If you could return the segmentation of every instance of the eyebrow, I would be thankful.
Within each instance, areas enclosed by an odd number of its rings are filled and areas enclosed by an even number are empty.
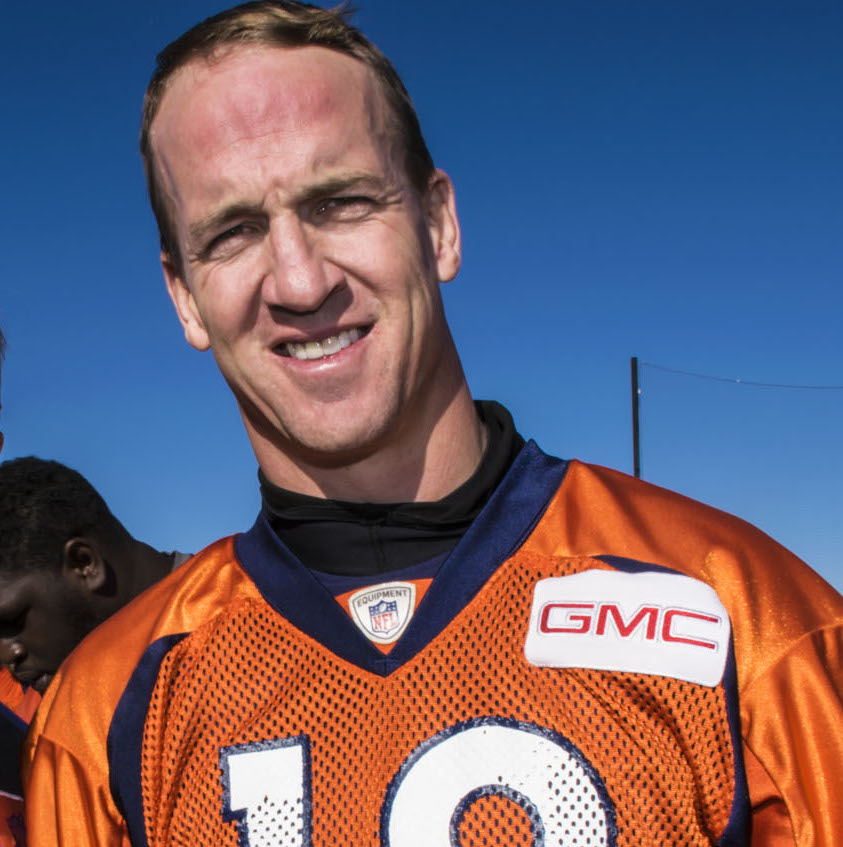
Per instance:
[[[355,172],[325,179],[310,186],[294,199],[294,206],[300,206],[329,195],[357,188],[367,189],[379,194],[393,193],[394,189],[380,178],[364,172]],[[262,205],[241,202],[226,206],[191,224],[188,228],[188,238],[191,249],[200,252],[206,240],[211,233],[223,229],[229,224],[246,217],[265,216],[266,212]]]
[[[387,191],[388,187],[383,180],[368,173],[351,173],[326,179],[310,187],[300,195],[297,200],[298,204],[306,203],[328,195],[334,194],[351,189],[361,188],[380,193]]]
[[[205,241],[211,233],[224,228],[229,224],[242,218],[266,214],[260,206],[247,203],[237,203],[222,208],[203,218],[191,224],[188,229],[188,241],[191,249],[201,252]]]

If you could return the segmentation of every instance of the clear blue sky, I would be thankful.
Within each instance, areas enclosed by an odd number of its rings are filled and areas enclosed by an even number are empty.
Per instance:
[[[393,59],[415,99],[435,159],[455,180],[464,236],[464,270],[446,289],[447,308],[475,396],[499,399],[511,408],[520,430],[550,452],[631,470],[629,357],[690,371],[771,383],[843,385],[843,5],[838,1],[541,0],[531,5],[465,0],[358,0],[356,21]],[[5,4],[0,51],[3,123],[0,323],[10,343],[3,371],[4,458],[33,454],[61,460],[86,473],[132,532],[160,548],[190,550],[251,523],[258,505],[255,464],[235,406],[210,357],[188,349],[164,291],[136,145],[141,96],[158,49],[194,22],[224,6],[198,0]],[[767,389],[684,377],[645,367],[642,372],[642,476],[745,517],[787,545],[843,590],[843,391]]]

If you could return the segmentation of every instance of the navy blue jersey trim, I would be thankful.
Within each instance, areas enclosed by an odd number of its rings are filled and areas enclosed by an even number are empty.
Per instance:
[[[568,467],[568,462],[545,455],[531,440],[524,447],[497,489],[441,568],[422,601],[414,617],[388,657],[397,666],[409,660],[431,641],[475,595],[502,563],[520,547],[545,511],[550,500],[560,486]]]
[[[334,653],[361,667],[368,667],[378,660],[372,653],[382,656],[341,609],[331,594],[278,537],[262,513],[252,528],[235,538],[235,550],[238,559],[268,603],[295,626],[317,640]]]
[[[598,560],[602,561],[610,565],[617,570],[628,573],[633,573],[654,572],[687,575],[680,571],[669,567],[640,561],[623,557],[610,555],[602,555],[593,557]]]
[[[348,592],[361,589],[384,582],[387,577],[389,582],[402,581],[430,578],[434,577],[449,554],[444,553],[424,561],[406,567],[375,574],[357,575],[334,574],[312,570],[313,574],[326,589],[334,596]]]
[[[361,632],[314,576],[281,541],[261,514],[252,529],[234,539],[237,557],[268,603],[294,625],[340,657],[384,677],[410,659],[429,643],[471,599],[503,561],[516,550],[536,524],[565,475],[567,462],[547,456],[531,441],[525,445],[491,498],[442,566],[409,625],[389,655],[385,657]]]
[[[751,809],[743,753],[734,641],[731,637],[722,683],[725,693],[727,716],[733,750],[733,757],[735,782],[731,812],[729,822],[717,842],[717,847],[743,847],[749,841]],[[676,569],[616,556],[607,555],[595,557],[619,570],[630,573],[651,572],[673,573],[687,575]]]
[[[383,847],[392,847],[389,835],[389,825],[396,797],[402,784],[419,760],[435,747],[466,730],[484,726],[513,728],[543,738],[566,751],[582,770],[598,797],[605,817],[607,840],[604,847],[616,847],[618,833],[616,809],[603,779],[595,767],[576,745],[561,733],[535,723],[496,716],[479,716],[450,726],[421,742],[406,758],[390,781],[382,804],[380,816],[380,842]],[[451,845],[457,845],[454,828],[458,823],[464,809],[476,795],[495,793],[514,798],[503,785],[490,786],[478,786],[478,790],[469,793],[455,809],[451,819]],[[535,818],[537,814],[536,808],[531,801],[532,813],[526,805],[522,806],[531,818],[534,828],[533,845],[544,845],[544,832],[541,833],[541,841],[536,838]],[[565,798],[561,797],[559,802],[564,802]]]
[[[751,807],[743,754],[743,746],[741,728],[736,663],[734,653],[734,641],[730,638],[730,648],[723,680],[727,706],[727,713],[733,750],[735,781],[732,809],[728,824],[717,843],[717,847],[742,847],[750,842]]]
[[[225,822],[235,822],[239,847],[251,847],[248,823],[249,807],[234,807],[231,798],[232,794],[230,756],[242,753],[249,753],[295,747],[301,748],[302,764],[300,791],[302,829],[299,844],[312,845],[312,821],[313,815],[312,800],[311,747],[309,736],[302,734],[295,736],[233,745],[221,748],[219,752],[219,765],[223,792],[222,803],[222,817]]]
[[[27,723],[4,704],[0,702],[0,789],[5,793],[21,798],[23,793],[20,769],[20,752],[23,741],[28,729]]]
[[[12,728],[23,738],[26,734],[28,730],[28,723],[5,704],[0,702],[0,718],[6,723],[11,724]]]
[[[110,788],[114,801],[127,823],[131,844],[135,847],[148,847],[144,821],[140,774],[144,725],[149,704],[162,662],[169,651],[185,637],[187,632],[161,637],[148,646],[130,679],[113,714],[107,737],[107,752]]]
[[[502,797],[511,801],[520,807],[525,813],[530,821],[531,833],[531,847],[545,847],[546,833],[543,820],[537,807],[526,795],[516,789],[506,786],[494,784],[482,785],[466,794],[453,812],[449,827],[450,845],[461,845],[459,832],[466,814],[477,800],[483,797],[492,796]]]

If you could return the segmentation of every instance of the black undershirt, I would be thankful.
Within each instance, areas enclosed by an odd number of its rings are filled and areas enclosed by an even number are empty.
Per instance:
[[[479,467],[465,483],[441,500],[433,502],[374,504],[347,502],[308,496],[277,487],[259,473],[264,512],[274,530],[301,562],[311,569],[325,573],[355,576],[385,574],[446,555],[455,546],[497,487],[524,444],[524,440],[516,431],[511,417],[504,407],[495,402],[477,401],[478,414],[488,433],[488,443]]]

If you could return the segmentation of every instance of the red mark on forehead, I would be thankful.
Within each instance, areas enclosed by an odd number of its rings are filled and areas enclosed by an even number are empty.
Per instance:
[[[345,85],[339,87],[340,80],[313,80],[297,72],[294,65],[291,74],[280,81],[276,69],[243,69],[245,73],[233,75],[231,87],[226,92],[226,101],[223,108],[230,120],[230,127],[234,132],[259,135],[271,132],[298,131],[316,121],[324,120],[336,111],[342,100],[354,92]]]
[[[239,47],[209,61],[197,59],[176,73],[163,99],[151,133],[161,185],[174,209],[174,221],[206,218],[210,208],[221,203],[263,202],[269,192],[298,190],[318,173],[323,177],[325,168],[342,166],[347,170],[384,170],[389,157],[379,84],[366,66],[354,58],[320,47],[289,48]]]
[[[366,68],[354,59],[324,48],[309,47],[305,48],[240,48],[213,62],[195,61],[178,72],[166,94],[156,121],[161,137],[171,137],[192,149],[221,149],[240,141],[275,134],[297,133],[328,121],[351,101],[358,100],[362,108],[371,100],[370,82]],[[317,65],[322,73],[312,73]]]

